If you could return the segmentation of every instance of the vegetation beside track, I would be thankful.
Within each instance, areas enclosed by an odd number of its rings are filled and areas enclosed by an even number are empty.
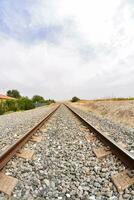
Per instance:
[[[14,112],[18,111],[34,109],[34,108],[42,106],[52,104],[50,103],[55,103],[55,101],[50,99],[46,100],[42,96],[38,95],[34,95],[31,99],[28,97],[24,97],[20,95],[19,91],[15,90],[9,90],[8,92],[7,90],[7,95],[16,99],[12,99],[4,100],[0,101],[0,115],[4,114],[5,113]]]
[[[113,98],[108,98],[96,99],[93,101],[119,101],[130,100],[134,100],[134,97],[130,97],[126,98],[121,97],[115,98],[117,97]]]
[[[71,102],[78,102],[80,99],[78,97],[74,96],[71,100]]]

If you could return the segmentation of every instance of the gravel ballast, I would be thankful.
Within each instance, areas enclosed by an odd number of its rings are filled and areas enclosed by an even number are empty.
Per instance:
[[[1,152],[4,150],[16,140],[22,135],[26,133],[28,131],[40,121],[45,117],[45,115],[56,105],[52,104],[54,105],[46,106],[30,110],[29,111],[17,112],[5,115],[1,115],[0,118],[0,148]]]
[[[42,135],[42,141],[39,143],[28,142],[24,148],[32,149],[35,150],[35,156],[34,160],[27,160],[16,157],[9,162],[4,170],[7,174],[17,178],[19,181],[12,195],[12,199],[31,200],[35,199],[39,200],[43,199],[52,200],[56,200],[60,199],[65,200],[69,199],[72,200],[104,200],[133,199],[133,186],[127,189],[120,195],[111,181],[111,175],[115,174],[121,171],[125,168],[121,163],[114,155],[110,155],[101,160],[96,158],[93,152],[93,148],[102,146],[104,145],[97,140],[90,143],[85,138],[86,134],[91,134],[87,128],[64,106],[61,106],[58,110],[47,123],[48,124],[39,131],[38,130],[38,135]],[[8,197],[1,192],[0,199],[4,200]]]
[[[122,125],[118,123],[116,123],[106,118],[103,118],[96,115],[90,112],[86,112],[79,107],[72,104],[70,105],[74,108],[75,108],[78,113],[86,119],[87,119],[88,122],[101,132],[104,133],[108,134],[108,136],[115,140],[117,142],[121,142],[127,146],[125,148],[133,154],[134,154],[134,128],[129,128]]]

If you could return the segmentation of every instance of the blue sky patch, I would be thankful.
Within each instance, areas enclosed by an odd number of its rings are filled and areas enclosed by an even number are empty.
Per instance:
[[[53,25],[39,24],[33,25],[32,22],[32,7],[37,5],[33,1],[29,1],[23,0],[24,1],[17,0],[11,1],[13,0],[4,0],[0,1],[0,32],[3,33],[8,36],[17,40],[28,43],[31,43],[39,41],[46,40],[49,42],[54,42],[58,39],[57,35],[61,33],[63,27],[60,25]]]

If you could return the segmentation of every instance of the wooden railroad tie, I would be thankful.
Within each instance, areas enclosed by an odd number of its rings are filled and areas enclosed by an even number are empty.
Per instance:
[[[131,173],[129,171],[125,170],[112,176],[112,180],[116,187],[119,193],[120,192],[121,192],[130,186],[134,184],[134,173],[131,177]]]
[[[102,148],[93,149],[93,151],[97,158],[102,158],[106,157],[106,156],[111,154],[112,153],[110,149],[105,147],[100,147]]]
[[[42,140],[42,136],[32,136],[32,138],[30,140],[34,142],[41,142]]]
[[[18,179],[15,178],[7,175],[1,172],[0,173],[0,192],[2,192],[10,196],[11,196],[11,194],[15,186],[17,185]]]
[[[33,158],[34,152],[33,150],[21,150],[15,155],[22,158],[31,160]]]
[[[93,141],[97,139],[95,135],[86,135],[85,137],[88,142],[89,142]]]
[[[47,132],[47,128],[46,127],[44,128],[39,129],[43,132]]]

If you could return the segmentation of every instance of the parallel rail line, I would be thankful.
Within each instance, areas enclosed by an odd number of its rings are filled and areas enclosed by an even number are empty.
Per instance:
[[[41,121],[29,131],[25,134],[9,147],[1,154],[0,155],[0,169],[1,171],[4,167],[17,152],[28,142],[36,131],[43,126],[46,121],[53,115],[60,106],[59,104],[58,106],[55,107],[57,108],[52,109],[45,117],[42,121]]]
[[[119,145],[113,140],[109,137],[103,133],[102,133],[95,128],[83,117],[76,111],[76,109],[71,106],[67,104],[63,104],[73,113],[88,127],[91,132],[95,134],[105,145],[109,146],[111,151],[130,169],[134,170],[134,156],[126,150]],[[13,144],[8,148],[1,154],[0,155],[0,170],[4,169],[3,168],[9,161],[29,140],[38,129],[42,127],[47,120],[55,113],[60,106],[60,105],[57,106],[51,111],[46,115],[44,119],[35,126],[28,132],[25,134]]]
[[[114,181],[114,177],[113,180],[113,181],[119,192],[123,190],[132,184],[132,181],[134,181],[134,155],[133,155],[126,150],[124,149],[113,140],[109,137],[103,133],[102,133],[90,124],[90,122],[82,116],[79,113],[76,109],[68,104],[64,104],[85,126],[97,137],[103,144],[109,147],[111,152],[116,155],[116,157],[120,159],[130,170],[128,170],[128,176],[133,177],[126,185],[126,179],[125,182],[123,184],[119,185],[118,180]],[[57,111],[61,104],[59,104],[50,111],[48,113],[44,118],[43,120],[42,120],[35,126],[29,131],[25,134],[13,144],[6,149],[1,155],[0,153],[0,171],[4,168],[9,161],[15,156],[17,152],[19,152],[24,145],[31,139],[35,132],[36,134],[37,130],[39,130],[50,117]],[[120,176],[124,176],[126,174],[123,171],[124,175],[123,175]],[[6,192],[5,192],[5,193],[9,194]]]
[[[88,127],[91,132],[95,134],[95,136],[99,138],[102,142],[103,143],[108,146],[110,147],[110,149],[114,155],[115,154],[125,165],[126,166],[130,168],[128,169],[134,170],[134,155],[133,155],[129,152],[116,143],[116,142],[109,137],[103,133],[102,133],[99,131],[88,122],[87,119],[86,119],[77,112],[76,109],[71,106],[67,104],[64,104],[71,112],[75,114],[75,116],[76,116]]]

